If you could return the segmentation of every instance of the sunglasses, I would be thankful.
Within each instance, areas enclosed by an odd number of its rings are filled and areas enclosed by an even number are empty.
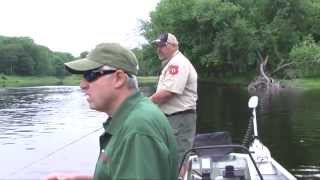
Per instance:
[[[94,81],[100,77],[104,75],[112,74],[113,73],[117,71],[115,70],[89,70],[91,71],[86,71],[83,75],[84,79],[89,82],[93,82]]]

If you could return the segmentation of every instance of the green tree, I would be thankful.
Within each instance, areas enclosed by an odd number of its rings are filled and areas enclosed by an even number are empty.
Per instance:
[[[158,74],[160,67],[160,61],[155,54],[155,50],[153,46],[147,45],[145,45],[141,47],[143,48],[136,48],[132,50],[136,56],[139,62],[139,75],[147,76],[154,75]]]
[[[257,61],[256,52],[260,52],[263,57],[269,56],[268,67],[276,76],[283,77],[288,77],[287,73],[289,69],[294,70],[296,61],[292,61],[289,54],[295,46],[301,43],[306,36],[311,36],[315,43],[319,43],[320,37],[320,0],[215,0],[162,0],[150,15],[150,21],[142,22],[142,33],[150,43],[160,32],[167,31],[176,34],[180,42],[180,48],[190,59],[202,76],[222,76],[235,75],[255,70]],[[142,50],[143,54],[151,54],[151,49]],[[141,56],[144,58],[148,56]]]
[[[63,69],[64,71],[63,63],[75,58],[69,53],[56,52],[52,52],[49,48],[35,44],[33,40],[27,37],[10,37],[0,36],[0,73],[12,75],[16,74],[21,75],[53,75],[60,76],[64,75]]]
[[[21,56],[23,49],[20,44],[8,44],[6,45],[0,46],[0,56],[1,64],[0,66],[1,72],[9,75],[17,73],[16,72],[17,63],[19,60],[19,56]]]
[[[302,42],[293,47],[289,55],[290,59],[294,62],[294,68],[288,70],[287,74],[291,76],[290,78],[302,77],[311,76],[319,76],[320,74],[319,70],[320,66],[320,45],[316,44],[312,36],[306,36]]]

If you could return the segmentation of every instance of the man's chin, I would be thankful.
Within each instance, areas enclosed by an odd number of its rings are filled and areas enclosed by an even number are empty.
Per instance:
[[[104,110],[103,109],[93,105],[94,104],[90,104],[89,106],[91,110],[94,110],[100,112],[104,112]]]
[[[159,56],[157,57],[161,60],[162,60],[166,59],[162,56]]]
[[[93,105],[95,104],[89,103],[89,108],[93,110],[97,110],[96,106]]]

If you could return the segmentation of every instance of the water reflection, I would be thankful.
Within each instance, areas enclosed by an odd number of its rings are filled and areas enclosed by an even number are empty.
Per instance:
[[[295,148],[295,153],[291,155],[295,156],[293,164],[294,170],[298,177],[311,178],[309,177],[315,178],[320,177],[320,157],[319,153],[320,148],[320,144],[319,140],[320,136],[320,124],[319,120],[320,116],[318,109],[320,102],[320,91],[306,91],[300,97],[296,103],[292,111],[291,120],[291,125],[293,133],[292,135]]]
[[[0,89],[0,162],[5,165],[0,168],[0,179],[39,179],[50,172],[60,171],[92,173],[98,152],[98,137],[102,131],[94,131],[101,128],[101,124],[105,119],[107,115],[90,110],[84,97],[79,88],[72,87],[51,87],[17,88]],[[264,143],[269,147],[274,158],[287,168],[297,177],[303,179],[314,179],[320,177],[320,154],[320,120],[320,113],[317,109],[320,105],[320,90],[316,91],[285,91],[266,99],[261,98],[258,110],[259,135]],[[210,83],[201,83],[199,87],[199,95],[197,131],[200,133],[225,130],[230,132],[235,143],[241,143],[247,128],[250,113],[247,107],[249,96],[245,88],[234,86],[220,86]],[[141,88],[146,95],[150,95],[154,88],[153,84]],[[84,138],[69,146],[65,146],[80,138]]]
[[[31,138],[38,133],[45,132],[49,133],[48,130],[54,130],[56,127],[53,125],[58,124],[63,125],[64,121],[57,122],[47,118],[38,118],[41,117],[50,117],[50,115],[54,115],[59,113],[59,111],[64,99],[68,100],[67,97],[68,96],[75,91],[73,88],[59,88],[44,87],[40,88],[27,88],[7,89],[6,94],[1,97],[0,102],[0,122],[2,125],[0,129],[0,138],[4,139],[6,138],[10,143],[12,139],[21,138]],[[6,141],[3,143],[7,143]]]
[[[320,173],[319,158],[320,147],[318,139],[320,138],[320,124],[319,120],[320,116],[318,109],[320,105],[320,90],[316,91],[305,91],[288,89],[271,96],[260,96],[258,110],[258,125],[259,135],[266,146],[270,148],[273,157],[292,172],[297,177],[303,179],[313,179],[319,177]],[[249,96],[244,88],[232,86],[223,86],[223,87],[208,83],[200,85],[199,107],[198,132],[220,131],[225,130],[231,132],[233,141],[237,143],[241,143],[247,128],[248,120],[250,114],[247,107],[247,103]]]
[[[106,117],[105,114],[89,110],[86,100],[78,87],[37,87],[33,88],[10,88],[0,91],[0,145],[3,147],[0,149],[1,161],[7,168],[0,168],[0,178],[11,179],[36,179],[42,177],[50,172],[64,168],[71,171],[81,171],[91,173],[96,159],[97,137],[101,134],[97,131],[92,137],[88,137],[82,142],[73,146],[65,148],[62,153],[42,159],[53,152],[87,133],[99,128]],[[89,154],[83,154],[76,150],[81,143],[85,143],[84,148],[89,144],[92,148],[85,149]],[[74,158],[69,159],[65,157],[67,152],[70,154],[77,155],[85,160],[78,160]],[[73,163],[80,164],[75,167]]]

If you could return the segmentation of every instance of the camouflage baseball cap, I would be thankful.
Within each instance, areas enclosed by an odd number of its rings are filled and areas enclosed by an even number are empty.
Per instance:
[[[157,45],[162,46],[166,44],[167,43],[175,45],[178,45],[179,43],[176,37],[172,33],[164,32],[165,33],[161,33],[158,38],[159,39],[157,39],[151,42],[154,43]]]
[[[137,75],[139,70],[137,58],[132,51],[128,49],[123,47],[119,44],[115,43],[103,43],[98,45],[88,54],[86,58],[80,59],[65,63],[66,69],[70,72],[76,74],[81,74],[86,71],[96,69],[104,65],[105,65],[119,69],[121,69],[130,74]]]

